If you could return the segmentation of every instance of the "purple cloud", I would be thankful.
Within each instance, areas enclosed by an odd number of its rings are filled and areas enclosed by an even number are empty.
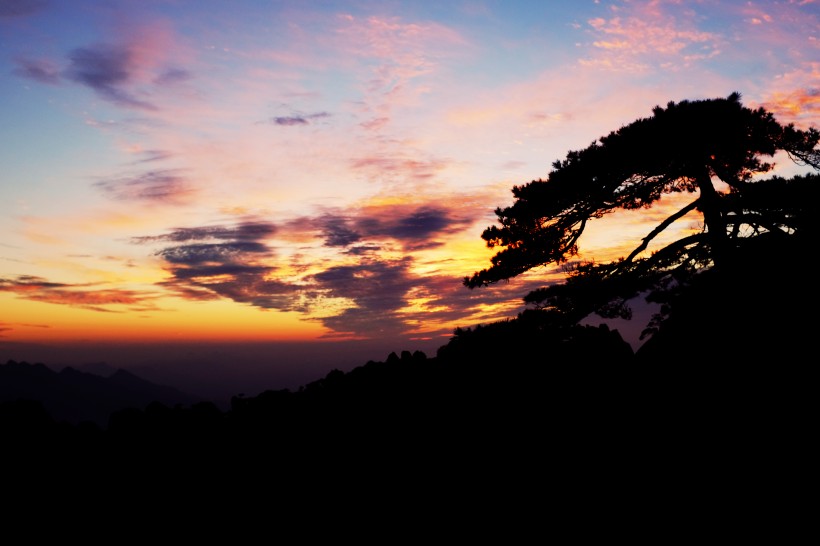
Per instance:
[[[274,224],[260,221],[246,221],[233,226],[209,226],[186,228],[177,228],[164,235],[131,238],[133,243],[138,244],[161,242],[184,243],[158,250],[155,254],[165,261],[165,269],[172,277],[158,284],[186,299],[199,300],[209,300],[224,298],[266,309],[291,310],[297,305],[300,287],[270,278],[277,268],[268,264],[274,252],[262,241],[275,233],[277,229]]]
[[[326,112],[320,112],[303,116],[301,115],[285,116],[274,117],[270,119],[270,123],[282,126],[291,126],[308,125],[314,120],[328,117],[331,115]]]
[[[133,79],[133,65],[134,61],[132,52],[126,47],[114,45],[99,44],[91,47],[74,49],[69,55],[70,65],[66,72],[67,78],[90,88],[104,99],[122,106],[147,110],[157,110],[154,105],[138,99],[128,92],[124,87]]]
[[[52,61],[45,59],[18,58],[15,61],[17,68],[13,71],[16,75],[42,83],[54,85],[60,83],[60,73],[59,69]]]
[[[138,200],[171,203],[179,203],[185,201],[193,191],[185,179],[179,175],[177,170],[150,171],[139,175],[97,182],[95,186],[99,188],[109,197],[120,200]]]
[[[338,337],[405,334],[422,329],[429,323],[438,334],[445,335],[449,328],[440,326],[466,317],[495,320],[501,317],[486,309],[496,303],[520,302],[503,308],[506,313],[525,308],[519,297],[524,290],[519,286],[489,291],[470,291],[463,287],[461,277],[432,273],[422,276],[414,272],[415,257],[407,256],[402,259],[381,259],[378,252],[397,243],[407,250],[437,245],[439,235],[464,228],[471,223],[457,208],[439,204],[379,205],[287,221],[282,227],[263,220],[250,220],[232,225],[222,225],[174,228],[165,234],[132,238],[134,244],[166,244],[154,253],[163,260],[169,278],[159,284],[183,298],[194,300],[210,300],[222,298],[261,308],[304,313],[305,320],[318,321]],[[299,237],[319,236],[327,247],[333,247],[357,263],[328,265],[316,272],[321,263],[312,262],[307,268],[304,257],[293,256],[286,277],[280,275],[277,258],[268,241],[281,233]]]
[[[362,235],[352,227],[350,219],[342,216],[337,216],[329,214],[318,220],[325,239],[325,246],[334,247],[345,247],[357,242],[362,238]]]
[[[400,242],[406,250],[411,251],[440,246],[440,242],[434,240],[435,237],[461,230],[470,225],[474,221],[454,209],[429,205],[414,206],[402,205],[385,205],[368,207],[351,214],[327,214],[312,221],[318,228],[325,239],[325,246],[334,247],[346,247],[370,239],[392,239]]]
[[[398,312],[408,305],[407,296],[410,290],[419,284],[420,279],[410,273],[411,258],[406,258],[401,260],[391,261],[368,260],[358,265],[332,267],[313,276],[314,290],[323,297],[351,299],[355,303],[355,307],[348,308],[335,315],[319,319],[324,325],[338,333],[371,336],[408,331],[410,327]]]
[[[138,164],[141,163],[149,163],[157,161],[161,161],[169,158],[173,156],[171,152],[160,150],[147,150],[140,153],[142,157],[134,162]]]
[[[162,73],[154,79],[154,83],[160,85],[172,85],[190,80],[193,76],[190,72],[183,69],[175,68],[171,68]]]
[[[269,237],[276,233],[278,229],[275,224],[262,221],[246,221],[233,226],[209,226],[189,228],[175,228],[169,233],[156,236],[133,237],[131,241],[138,244],[157,242],[182,242],[208,240],[212,239],[219,240],[256,241]]]
[[[197,266],[210,263],[233,264],[250,255],[269,255],[269,250],[267,246],[259,242],[243,241],[209,244],[191,244],[172,247],[161,250],[157,254],[165,259],[168,263],[178,265]]]

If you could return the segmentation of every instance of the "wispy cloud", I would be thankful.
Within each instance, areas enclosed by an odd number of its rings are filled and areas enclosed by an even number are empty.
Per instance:
[[[351,162],[351,167],[356,170],[362,170],[375,179],[383,178],[387,175],[398,178],[420,180],[430,179],[447,167],[450,162],[445,159],[436,158],[422,159],[410,157],[403,153],[396,153],[380,153],[354,158]]]
[[[157,294],[148,294],[130,290],[111,288],[98,288],[93,284],[75,284],[52,282],[37,276],[22,275],[15,278],[0,278],[0,292],[8,292],[27,300],[70,306],[101,312],[118,312],[120,306],[130,311],[142,311],[156,308],[153,301],[157,298]]]
[[[349,300],[354,304],[337,313],[317,319],[338,335],[364,335],[370,337],[400,333],[409,330],[408,326],[398,312],[408,305],[407,294],[420,280],[410,273],[411,258],[405,258],[400,260],[390,261],[366,260],[357,265],[332,267],[311,277],[314,284],[314,290],[324,298],[332,299],[339,298]]]
[[[163,86],[173,85],[190,80],[193,76],[189,71],[179,68],[170,68],[159,74],[153,81],[155,84]]]
[[[232,226],[209,226],[186,228],[177,228],[166,234],[155,236],[134,237],[131,242],[138,244],[157,243],[185,243],[163,248],[154,253],[165,262],[164,268],[172,276],[159,284],[186,299],[205,300],[224,298],[266,309],[291,310],[298,301],[298,287],[272,278],[277,268],[268,263],[274,256],[272,250],[264,241],[276,232],[276,225],[264,222],[248,221]]]
[[[390,203],[368,205],[360,207],[330,212],[314,217],[305,217],[294,220],[289,225],[291,229],[311,230],[319,232],[327,247],[346,247],[358,246],[350,249],[350,253],[359,254],[380,248],[379,242],[399,243],[406,252],[439,245],[438,238],[460,231],[474,223],[475,219],[457,208],[441,203],[435,205],[427,203]]]
[[[314,121],[320,119],[330,117],[330,114],[326,112],[318,112],[313,114],[301,115],[281,116],[273,117],[268,121],[272,124],[282,126],[290,126],[309,125]]]
[[[641,72],[651,68],[676,69],[720,54],[720,45],[724,39],[717,34],[699,29],[696,24],[694,11],[681,10],[674,13],[664,10],[659,2],[629,4],[622,6],[612,6],[613,16],[608,18],[598,17],[586,21],[592,38],[592,56],[580,60],[583,65],[633,72]]]
[[[57,84],[61,81],[60,69],[58,65],[49,59],[41,59],[25,58],[21,57],[14,60],[17,66],[13,73],[16,75],[42,83],[47,84]]]
[[[141,152],[140,153],[140,158],[134,161],[135,164],[148,163],[161,161],[170,158],[174,155],[172,152],[163,150],[146,150]]]
[[[94,185],[99,188],[109,197],[120,200],[136,200],[172,204],[178,204],[186,202],[192,195],[194,191],[187,179],[182,176],[179,170],[165,170],[151,171],[136,175],[110,179],[96,182]]]
[[[276,268],[268,265],[265,259],[271,257],[271,250],[259,242],[227,242],[208,244],[190,244],[167,248],[156,253],[166,261],[165,269],[172,275],[170,279],[159,283],[185,298],[199,300],[208,300],[220,297],[266,309],[292,310],[298,301],[298,286],[272,278]]]
[[[355,59],[362,66],[366,67],[366,73],[359,74],[365,94],[363,114],[368,118],[360,125],[368,130],[379,131],[387,126],[393,116],[392,112],[404,105],[414,104],[430,91],[430,83],[446,59],[454,58],[466,49],[467,41],[454,28],[435,22],[422,21],[413,22],[397,17],[378,16],[362,17],[345,14],[338,17],[338,24],[333,41],[335,47],[346,55],[348,61]]]
[[[132,242],[139,244],[157,242],[178,242],[199,241],[211,239],[228,241],[232,240],[241,241],[258,241],[266,238],[277,232],[278,228],[274,223],[260,221],[245,221],[233,226],[226,226],[222,225],[172,229],[169,233],[153,236],[132,237]]]

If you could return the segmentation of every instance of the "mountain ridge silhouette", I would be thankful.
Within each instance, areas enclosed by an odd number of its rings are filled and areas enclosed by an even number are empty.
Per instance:
[[[129,371],[118,369],[108,377],[78,370],[68,365],[57,372],[41,363],[30,364],[26,362],[9,361],[4,365],[0,363],[0,402],[11,402],[17,400],[31,400],[40,402],[54,419],[76,425],[84,421],[105,427],[112,412],[131,407],[143,407],[155,401],[170,405],[184,404],[188,405],[202,400],[172,387],[159,385],[143,379]]]

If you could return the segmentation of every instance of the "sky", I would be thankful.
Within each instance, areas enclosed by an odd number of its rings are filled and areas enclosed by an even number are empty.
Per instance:
[[[487,267],[493,253],[479,236],[495,219],[494,209],[512,205],[512,186],[547,177],[553,162],[670,101],[724,97],[740,91],[744,105],[769,109],[781,123],[820,127],[820,2],[807,0],[769,2],[657,1],[374,1],[0,0],[0,359],[137,363],[186,371],[189,378],[214,365],[230,373],[230,360],[254,363],[245,383],[213,379],[231,389],[291,385],[325,369],[383,359],[387,351],[434,350],[447,342],[454,329],[513,317],[524,308],[521,298],[533,288],[562,279],[562,271],[547,267],[492,287],[468,290],[462,278]],[[581,259],[610,259],[628,254],[675,203],[666,200],[655,210],[612,215],[592,225],[580,241]],[[785,158],[776,158],[775,174],[790,175],[796,167]],[[696,217],[681,221],[676,230],[698,229]]]

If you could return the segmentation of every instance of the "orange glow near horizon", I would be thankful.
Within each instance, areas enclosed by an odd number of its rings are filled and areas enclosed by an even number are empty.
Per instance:
[[[76,342],[86,340],[140,342],[193,341],[199,340],[220,341],[291,341],[317,339],[327,332],[319,323],[304,320],[298,313],[264,312],[250,306],[238,306],[229,301],[191,302],[178,301],[172,310],[135,312],[102,312],[59,305],[0,297],[4,310],[16,318],[15,322],[4,322],[6,330],[0,340],[27,342]]]

